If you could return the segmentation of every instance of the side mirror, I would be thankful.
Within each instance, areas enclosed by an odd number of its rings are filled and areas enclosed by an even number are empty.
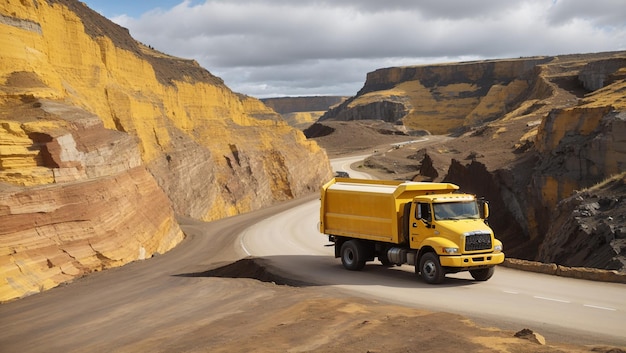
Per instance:
[[[484,219],[488,219],[489,215],[489,207],[488,202],[484,201],[482,203],[483,213],[482,218]]]

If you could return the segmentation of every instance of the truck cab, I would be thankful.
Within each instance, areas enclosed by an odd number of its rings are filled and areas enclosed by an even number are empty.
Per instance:
[[[416,261],[420,261],[429,252],[436,254],[439,261],[438,265],[431,260],[419,266],[423,276],[429,274],[437,277],[425,279],[429,281],[440,282],[444,274],[468,270],[476,280],[486,280],[492,276],[494,263],[501,263],[504,259],[501,242],[494,238],[493,232],[487,223],[488,205],[485,201],[477,201],[473,195],[461,194],[447,194],[443,195],[425,195],[414,198],[410,208],[411,213],[408,217],[408,242],[410,248],[418,250]],[[434,266],[440,266],[441,270],[435,272]]]

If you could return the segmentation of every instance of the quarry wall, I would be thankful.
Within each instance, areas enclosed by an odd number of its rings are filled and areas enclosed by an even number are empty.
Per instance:
[[[0,210],[0,302],[50,288],[76,276],[142,259],[171,249],[185,237],[175,221],[176,214],[209,221],[245,212],[316,191],[332,174],[325,152],[257,99],[233,92],[218,78],[192,60],[172,57],[134,40],[126,29],[112,23],[77,0],[11,0],[0,3]]]

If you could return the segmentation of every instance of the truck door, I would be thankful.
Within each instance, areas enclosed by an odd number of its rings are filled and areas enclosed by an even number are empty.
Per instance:
[[[412,215],[410,222],[410,242],[411,248],[418,249],[420,248],[422,243],[426,238],[434,236],[435,231],[435,227],[433,223],[431,204],[427,203],[415,202],[414,204]]]

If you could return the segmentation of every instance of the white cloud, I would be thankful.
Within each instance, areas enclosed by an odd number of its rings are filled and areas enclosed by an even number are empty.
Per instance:
[[[601,0],[597,1],[581,0],[559,0],[554,2],[554,5],[551,10],[548,19],[555,24],[566,23],[577,19],[587,21],[595,27],[599,27],[603,28],[610,27],[620,28],[624,29],[625,24],[624,15],[626,12],[626,3],[622,0]]]
[[[158,9],[144,13],[139,19],[121,15],[113,20],[128,29],[136,39],[173,55],[195,59],[208,70],[224,79],[227,85],[235,91],[259,97],[286,95],[320,95],[325,94],[354,95],[363,85],[367,72],[383,67],[476,59],[484,59],[622,50],[626,49],[626,23],[620,15],[626,12],[626,3],[622,0],[534,0],[520,1],[482,0],[438,1],[390,0],[386,1],[372,0],[317,1],[309,0],[209,0],[199,4],[185,1],[167,10]]]

